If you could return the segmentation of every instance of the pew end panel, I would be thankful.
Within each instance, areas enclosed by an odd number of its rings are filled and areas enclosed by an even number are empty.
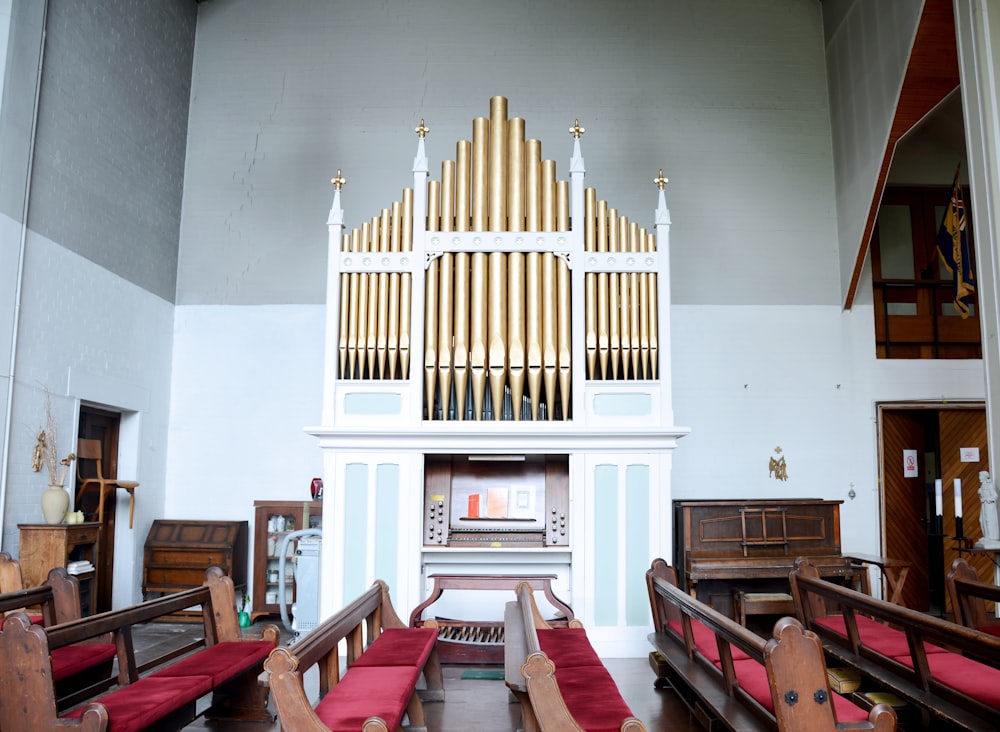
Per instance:
[[[800,558],[790,576],[798,614],[804,624],[822,638],[827,653],[841,664],[854,667],[863,678],[896,695],[918,710],[929,723],[950,729],[977,730],[1000,728],[1000,638],[876,598],[823,580],[805,558]],[[816,611],[836,607],[839,614]]]
[[[706,728],[750,731],[809,732],[831,732],[835,730],[875,730],[883,732],[896,729],[896,712],[884,705],[866,711],[830,691],[822,645],[818,636],[804,629],[797,619],[786,617],[777,622],[769,642],[678,588],[676,570],[660,558],[653,561],[646,575],[655,629],[648,639],[660,655],[653,667],[661,688],[664,670],[668,672],[667,681]]]

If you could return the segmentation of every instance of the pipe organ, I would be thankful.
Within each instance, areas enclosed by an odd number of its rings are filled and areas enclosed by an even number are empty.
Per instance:
[[[423,332],[423,415],[426,420],[569,420],[571,416],[573,318],[569,250],[534,248],[526,236],[516,237],[517,247],[489,247],[489,237],[477,237],[475,248],[431,251],[424,271]],[[556,181],[556,160],[542,159],[540,140],[525,139],[525,119],[507,117],[507,99],[493,97],[489,116],[474,119],[471,139],[456,142],[455,159],[442,162],[440,179],[426,182],[426,231],[436,243],[446,242],[453,233],[569,232],[569,181]],[[620,381],[657,379],[658,341],[657,274],[648,255],[656,251],[656,237],[586,188],[582,219],[585,252],[591,257],[614,255],[646,265],[623,271],[588,271],[584,283],[586,314],[575,335],[586,344],[586,379]],[[374,269],[341,273],[338,377],[355,381],[408,379],[411,348],[412,273]],[[344,261],[378,262],[381,254],[413,252],[413,189],[404,189],[401,199],[344,235],[340,250]]]
[[[567,178],[559,179],[556,160],[543,157],[541,140],[528,138],[526,119],[509,115],[507,98],[493,97],[486,116],[473,118],[470,139],[459,140],[433,180],[426,152],[429,128],[420,120],[413,183],[396,200],[348,231],[340,204],[345,181],[338,170],[330,217],[323,425],[309,429],[324,451],[327,492],[323,522],[337,537],[324,543],[323,607],[330,612],[377,576],[388,581],[406,608],[421,602],[431,571],[530,574],[541,568],[557,576],[557,594],[577,597],[573,612],[586,621],[594,581],[623,583],[631,594],[645,599],[643,574],[650,558],[669,552],[669,467],[671,451],[686,429],[673,426],[669,354],[669,221],[662,170],[654,180],[659,196],[653,227],[647,230],[585,184],[579,119],[569,129],[573,143]],[[498,514],[476,513],[501,495],[524,502]],[[528,491],[518,470],[539,465],[542,477]],[[616,555],[628,553],[629,576],[621,575]],[[344,559],[353,549],[361,567]]]

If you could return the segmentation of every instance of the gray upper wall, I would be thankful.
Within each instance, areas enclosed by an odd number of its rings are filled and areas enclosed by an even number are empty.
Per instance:
[[[188,113],[197,10],[195,0],[89,0],[85,2],[50,0],[49,5],[28,218],[28,227],[166,300],[174,302]]]
[[[510,116],[525,117],[528,136],[542,140],[543,157],[556,159],[559,179],[565,179],[573,143],[567,131],[577,117],[587,131],[582,140],[588,185],[634,221],[651,227],[657,194],[652,181],[660,167],[671,180],[666,193],[672,216],[673,301],[682,304],[839,304],[840,296],[833,164],[820,3],[815,0],[664,0],[505,2],[439,0],[367,2],[211,0],[199,6],[177,289],[177,304],[320,303],[324,301],[330,179],[340,167],[348,181],[342,201],[348,226],[358,226],[392,203],[411,182],[417,123],[424,117],[432,130],[426,141],[432,176],[438,178],[441,160],[453,158],[456,140],[470,138],[473,117],[488,115],[490,96],[508,96]]]

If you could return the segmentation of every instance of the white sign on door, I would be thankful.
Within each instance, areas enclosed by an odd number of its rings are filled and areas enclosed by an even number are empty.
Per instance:
[[[903,452],[903,476],[906,478],[914,478],[919,477],[917,457],[917,450],[905,449]]]
[[[962,447],[960,450],[960,462],[979,462],[980,458],[980,452],[978,447]]]

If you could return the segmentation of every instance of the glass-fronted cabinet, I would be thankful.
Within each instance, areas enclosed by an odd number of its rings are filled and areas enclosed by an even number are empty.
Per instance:
[[[297,540],[284,541],[288,535],[300,529],[321,527],[322,501],[269,501],[263,500],[254,502],[255,510],[253,580],[251,615],[253,619],[266,615],[279,615],[281,598],[279,594],[281,586],[281,573],[285,574],[284,589],[285,593],[284,602],[289,606],[295,599],[295,583],[293,558],[297,547]],[[285,559],[282,563],[282,552]]]

